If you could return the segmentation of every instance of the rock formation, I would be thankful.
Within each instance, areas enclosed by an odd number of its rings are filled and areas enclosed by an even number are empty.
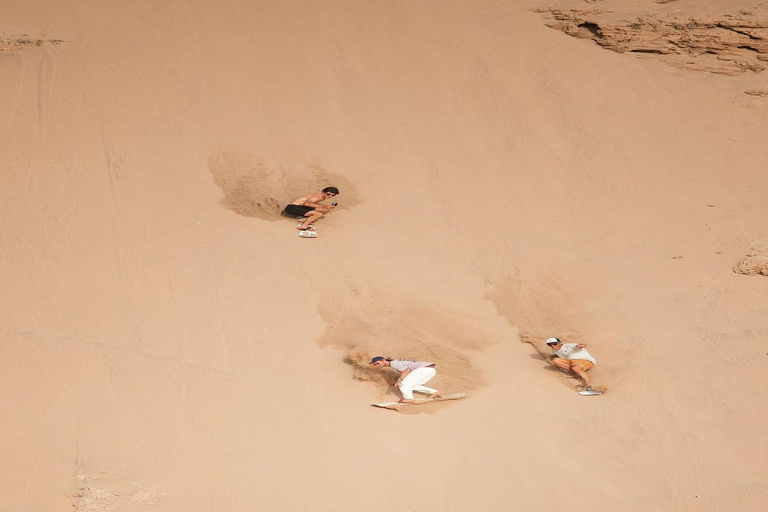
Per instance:
[[[768,254],[751,254],[732,268],[734,272],[746,275],[764,275],[768,276]]]
[[[688,69],[728,75],[736,75],[749,71],[762,73],[768,61],[768,21],[748,19],[749,12],[741,16],[724,15],[721,19],[659,19],[654,15],[639,17],[633,20],[617,20],[611,11],[591,10],[561,10],[548,8],[535,11],[552,17],[555,21],[546,25],[574,37],[591,39],[604,48],[620,53],[632,52],[658,58],[669,65]]]

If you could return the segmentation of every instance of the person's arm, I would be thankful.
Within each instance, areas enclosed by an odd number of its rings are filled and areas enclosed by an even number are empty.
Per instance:
[[[402,382],[407,376],[411,371],[410,369],[405,369],[400,375],[400,376],[395,384],[395,386],[399,387],[402,383]]]
[[[304,204],[307,206],[315,208],[318,211],[322,213],[328,213],[336,207],[335,204],[330,206],[322,204],[321,203],[327,199],[328,199],[325,194],[321,193],[322,194],[314,194],[310,196]]]
[[[582,349],[587,347],[587,345],[585,344],[577,344],[575,348],[578,349]]]

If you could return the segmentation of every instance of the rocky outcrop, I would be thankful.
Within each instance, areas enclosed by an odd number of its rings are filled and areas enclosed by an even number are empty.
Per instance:
[[[737,75],[748,71],[759,72],[765,70],[768,60],[768,21],[725,15],[720,19],[659,19],[653,15],[639,17],[633,20],[617,20],[610,11],[586,10],[536,9],[536,11],[554,19],[548,26],[578,38],[589,38],[602,47],[620,53],[635,53],[660,59],[669,65],[688,69],[728,75]]]
[[[747,275],[763,275],[768,276],[768,254],[753,254],[746,256],[746,258],[733,267],[733,272]]]

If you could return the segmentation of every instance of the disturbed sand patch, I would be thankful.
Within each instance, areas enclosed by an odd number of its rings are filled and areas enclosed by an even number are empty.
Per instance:
[[[351,351],[345,361],[353,367],[353,379],[364,382],[372,382],[380,385],[393,386],[398,377],[398,372],[388,369],[380,369],[369,364],[371,357],[379,355],[395,359],[402,358],[433,362],[437,364],[438,375],[431,384],[439,384],[440,393],[447,394],[477,389],[482,382],[479,371],[472,367],[469,357],[455,350],[434,344],[426,344],[418,349],[410,351],[406,354],[366,351]],[[387,394],[396,395],[394,388],[387,390]]]
[[[224,196],[221,201],[225,207],[243,216],[260,218],[266,220],[279,220],[282,209],[295,198],[313,192],[317,192],[328,186],[335,186],[341,190],[339,210],[359,203],[355,189],[349,181],[340,175],[329,171],[320,163],[309,163],[304,168],[290,169],[270,167],[260,159],[249,153],[233,149],[220,152],[209,159],[209,169],[214,177],[214,182],[222,189]]]
[[[407,358],[419,361],[428,361],[436,363],[437,375],[426,385],[445,395],[477,389],[482,384],[482,378],[480,372],[472,366],[469,358],[455,350],[435,344],[428,344],[409,352]],[[353,379],[360,381],[375,383],[382,391],[382,401],[400,401],[401,395],[395,385],[398,378],[399,373],[389,368],[382,369],[369,365],[371,356],[381,355],[395,359],[407,357],[398,353],[394,355],[379,352],[375,353],[370,351],[351,351],[345,361],[353,367]],[[433,413],[446,404],[442,402],[438,404],[426,404],[415,407],[408,407],[396,410],[400,413],[409,414]],[[427,395],[415,393],[414,398],[422,398]]]
[[[533,10],[556,20],[546,25],[574,37],[590,39],[603,48],[619,53],[636,53],[651,58],[657,58],[668,65],[685,69],[733,76],[749,71],[758,73],[764,71],[768,60],[768,20],[758,18],[752,12],[742,11],[737,15],[724,14],[718,19],[685,18],[682,14],[673,16],[668,14],[663,20],[659,15],[650,14],[630,19],[623,19],[612,11],[602,10],[565,10],[549,8]]]
[[[20,50],[44,46],[57,45],[65,41],[58,39],[43,39],[30,37],[25,34],[13,37],[8,37],[4,36],[0,37],[0,52],[4,52]]]
[[[106,475],[76,475],[77,489],[65,493],[67,497],[72,499],[72,508],[78,512],[104,512],[134,509],[128,502],[145,505],[155,505],[171,494],[152,487],[147,486],[139,482],[128,482],[123,479],[110,477]]]
[[[345,362],[351,366],[353,380],[375,384],[387,400],[399,399],[400,395],[393,386],[396,379],[394,372],[373,367],[368,364],[372,356],[380,356],[433,362],[437,364],[437,376],[428,384],[445,394],[472,391],[484,385],[483,373],[471,363],[470,353],[500,341],[492,328],[484,326],[476,317],[460,311],[450,311],[429,302],[378,290],[367,292],[356,291],[345,297],[327,297],[320,301],[320,314],[326,322],[326,329],[320,341],[320,346],[333,345],[346,353]]]

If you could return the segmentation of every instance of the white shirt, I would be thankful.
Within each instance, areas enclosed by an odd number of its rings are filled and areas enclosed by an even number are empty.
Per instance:
[[[430,366],[435,366],[435,363],[427,362],[419,362],[412,360],[407,359],[403,360],[392,360],[389,365],[394,369],[401,373],[407,370],[412,371],[419,368]]]
[[[570,360],[575,359],[581,359],[590,361],[594,364],[596,364],[596,360],[585,348],[577,349],[577,343],[568,343],[563,345],[559,350],[554,350],[555,354],[559,357]]]

